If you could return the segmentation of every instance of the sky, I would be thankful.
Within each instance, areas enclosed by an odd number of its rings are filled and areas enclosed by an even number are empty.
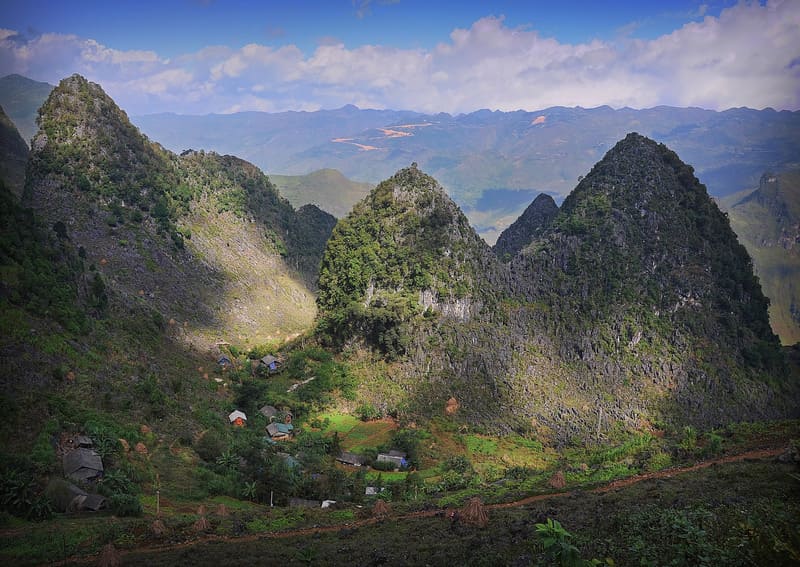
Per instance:
[[[0,76],[16,73],[53,84],[76,72],[97,83],[130,115],[166,112],[189,114],[329,109],[351,104],[361,107],[456,113],[479,110],[538,110],[552,106],[613,107],[694,106],[717,110],[738,107],[800,110],[800,0],[736,1],[659,0],[553,1],[329,0],[262,1],[230,0],[118,0],[4,0],[0,9]]]

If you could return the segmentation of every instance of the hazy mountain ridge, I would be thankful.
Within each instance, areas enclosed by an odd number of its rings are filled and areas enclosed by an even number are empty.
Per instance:
[[[301,175],[322,168],[335,168],[353,180],[377,182],[413,161],[440,181],[454,200],[466,210],[472,208],[485,190],[495,188],[546,191],[565,197],[574,184],[615,142],[634,130],[671,146],[693,165],[713,196],[729,194],[754,184],[765,169],[781,169],[797,163],[800,152],[800,113],[770,110],[732,109],[722,112],[691,108],[659,107],[641,110],[600,107],[592,109],[555,107],[536,111],[494,112],[484,110],[464,115],[425,114],[389,111],[370,111],[347,108],[319,112],[320,129],[306,130],[315,120],[316,113],[248,114],[249,121],[242,116],[182,117],[146,116],[134,118],[144,131],[176,151],[199,143],[193,140],[202,132],[201,144],[207,148],[243,156],[272,173]],[[291,135],[292,143],[271,143]]]
[[[345,177],[338,170],[328,169],[321,169],[302,176],[288,176],[271,174],[270,178],[280,192],[284,196],[296,207],[300,207],[305,204],[314,204],[338,218],[346,216],[357,202],[364,198],[375,184],[355,182]]]
[[[17,74],[13,74],[0,78],[0,104],[15,124],[26,145],[28,145],[39,129],[36,122],[38,111],[54,87],[48,83],[36,81]]]

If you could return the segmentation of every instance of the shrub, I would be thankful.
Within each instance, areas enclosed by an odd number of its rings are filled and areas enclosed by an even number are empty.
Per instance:
[[[371,465],[373,469],[381,471],[393,471],[396,467],[395,463],[386,461],[379,461],[375,460]]]
[[[221,455],[227,446],[222,435],[213,429],[205,432],[195,444],[195,450],[202,459],[209,463],[214,463]]]
[[[112,511],[119,516],[140,516],[142,513],[142,506],[137,496],[130,494],[113,494],[109,499],[109,504]]]
[[[360,420],[365,421],[369,421],[373,419],[377,419],[381,417],[381,412],[370,403],[363,403],[356,408],[356,413]]]
[[[672,464],[671,456],[667,453],[659,451],[652,454],[647,461],[646,465],[646,469],[651,472],[655,472],[670,467]]]

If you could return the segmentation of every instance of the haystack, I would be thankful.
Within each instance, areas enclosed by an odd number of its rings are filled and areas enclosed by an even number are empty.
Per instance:
[[[456,413],[459,408],[459,404],[455,397],[451,397],[451,398],[447,400],[445,407],[445,415],[452,415]]]
[[[211,529],[210,523],[204,515],[198,518],[194,524],[193,528],[195,532],[205,532]]]
[[[566,484],[564,475],[563,471],[557,471],[550,479],[548,482],[548,486],[555,489],[561,489],[565,488]]]
[[[384,500],[378,499],[375,504],[372,511],[373,517],[377,518],[382,519],[388,516],[390,512],[389,506]]]
[[[162,520],[156,519],[150,526],[151,531],[155,538],[161,538],[165,536],[167,531],[166,527]]]
[[[472,497],[465,505],[460,512],[460,518],[463,523],[481,528],[485,527],[488,523],[488,514],[484,505],[480,498],[476,497]]]
[[[217,508],[216,513],[217,516],[221,517],[225,517],[229,516],[229,512],[227,508],[224,503],[220,503]]]
[[[203,532],[207,531],[211,529],[210,523],[206,517],[207,509],[204,505],[200,505],[197,510],[197,513],[199,517],[193,525],[194,531],[199,532]]]
[[[120,554],[112,543],[107,543],[102,549],[99,557],[98,564],[101,567],[119,567],[121,564],[121,558]]]

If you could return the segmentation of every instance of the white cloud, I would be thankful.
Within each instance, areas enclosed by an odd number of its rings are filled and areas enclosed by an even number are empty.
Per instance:
[[[351,103],[361,106],[412,109],[433,112],[466,112],[481,108],[508,110],[523,108],[533,110],[555,105],[592,107],[604,104],[642,108],[661,104],[722,109],[734,106],[800,108],[800,1],[774,1],[767,4],[741,3],[722,12],[719,17],[707,16],[654,40],[632,40],[622,35],[616,42],[562,43],[527,28],[509,28],[500,17],[481,18],[467,29],[454,29],[448,38],[432,49],[404,49],[372,44],[348,49],[342,42],[325,42],[308,56],[292,44],[276,48],[252,43],[236,50],[225,46],[212,46],[168,60],[151,51],[122,51],[73,35],[46,34],[28,39],[10,30],[0,30],[0,75],[14,72],[54,83],[76,71],[101,84],[131,114],[164,111],[204,113],[243,110],[272,110],[331,108]],[[354,7],[369,8],[369,3],[356,3]]]

